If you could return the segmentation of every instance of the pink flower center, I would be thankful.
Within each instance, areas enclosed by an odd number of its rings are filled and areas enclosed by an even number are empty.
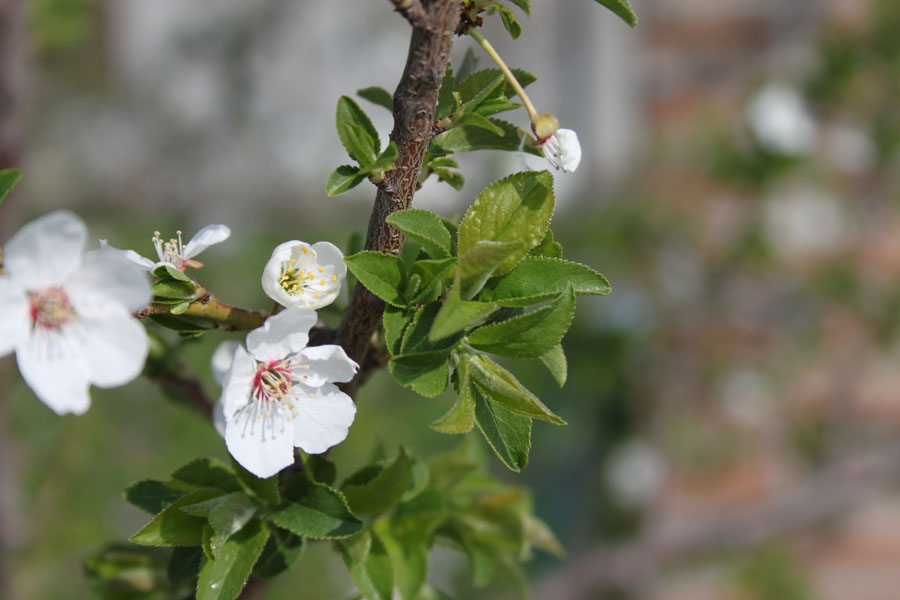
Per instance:
[[[252,395],[254,399],[262,402],[281,401],[291,393],[293,374],[288,360],[257,362],[257,369],[252,382]]]
[[[63,289],[59,287],[53,287],[29,293],[30,313],[32,329],[51,330],[58,330],[65,324],[77,317],[76,313]]]

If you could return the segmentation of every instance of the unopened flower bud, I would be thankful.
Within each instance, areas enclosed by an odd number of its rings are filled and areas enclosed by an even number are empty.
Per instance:
[[[559,127],[559,122],[552,114],[542,114],[535,117],[532,122],[532,129],[539,142],[537,143],[542,143],[548,138],[556,132]]]

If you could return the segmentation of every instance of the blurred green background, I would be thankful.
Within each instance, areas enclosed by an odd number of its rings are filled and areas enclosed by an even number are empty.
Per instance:
[[[571,369],[564,389],[526,360],[510,366],[569,426],[535,425],[530,465],[518,476],[493,461],[498,476],[533,490],[537,513],[554,528],[570,554],[562,561],[543,555],[526,567],[538,598],[682,600],[887,600],[900,597],[900,505],[896,435],[900,429],[900,233],[898,149],[900,142],[900,10],[892,0],[765,1],[647,0],[632,2],[642,22],[634,32],[588,2],[536,2],[521,40],[509,43],[496,23],[486,29],[509,62],[537,73],[533,99],[580,135],[586,158],[575,175],[557,174],[558,210],[551,227],[569,257],[601,270],[614,286],[610,297],[580,298],[575,326],[563,341]],[[27,179],[0,211],[0,241],[30,219],[54,208],[71,207],[87,221],[93,236],[148,255],[152,230],[193,232],[209,222],[229,224],[233,238],[205,252],[198,279],[223,301],[252,308],[268,307],[257,280],[273,247],[286,239],[328,240],[346,249],[350,235],[364,229],[374,191],[365,185],[339,198],[324,197],[325,175],[343,159],[331,119],[337,95],[374,84],[393,89],[402,67],[408,27],[385,3],[292,3],[285,0],[184,4],[143,0],[34,0],[26,4],[21,161]],[[93,390],[93,407],[84,417],[57,417],[33,397],[8,357],[0,360],[0,530],[3,535],[0,598],[92,598],[81,568],[86,556],[135,532],[148,518],[122,500],[121,489],[139,478],[161,478],[196,456],[226,457],[223,441],[201,418],[163,399],[155,385],[143,380],[117,390]],[[448,409],[449,397],[423,400],[380,373],[361,391],[351,437],[330,454],[346,474],[383,447],[391,455],[402,442],[414,455],[429,456],[458,442],[426,427]],[[300,562],[267,591],[265,598],[350,598],[354,590],[340,558],[325,544],[312,544]],[[429,182],[416,202],[447,217],[458,216],[485,183],[527,166],[543,168],[537,159],[479,154],[461,160],[467,182],[461,193]],[[465,598],[504,598],[509,589],[470,590],[465,560],[449,552],[432,555],[433,581]],[[185,355],[215,395],[208,359],[225,334],[215,332],[185,346]],[[367,106],[381,132],[390,128],[388,114]]]

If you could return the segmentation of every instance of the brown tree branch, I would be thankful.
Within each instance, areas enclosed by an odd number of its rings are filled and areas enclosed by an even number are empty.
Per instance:
[[[429,24],[429,16],[422,4],[421,0],[390,0],[395,7],[395,10],[406,18],[413,27],[423,28],[428,28]]]
[[[633,542],[618,547],[599,547],[571,560],[562,568],[552,573],[538,583],[533,598],[544,600],[581,600],[593,597],[593,591],[604,586],[623,588],[634,591],[652,582],[662,567],[673,562],[716,552],[749,549],[787,534],[815,527],[861,504],[900,479],[900,443],[873,448],[855,457],[841,461],[821,471],[809,479],[741,513],[723,515],[707,514],[700,520],[677,524],[659,523],[649,527],[643,535]]]
[[[399,148],[399,157],[393,170],[388,172],[378,189],[368,228],[365,249],[398,254],[403,246],[403,235],[387,225],[386,219],[391,213],[410,207],[425,153],[432,136],[435,108],[461,13],[461,0],[415,0],[404,3],[407,17],[411,8],[418,4],[426,13],[428,18],[411,20],[413,29],[405,69],[394,95],[394,126],[390,137]],[[384,303],[358,283],[338,331],[338,342],[353,360],[362,364],[384,309]],[[355,381],[345,386],[345,391],[354,397],[359,384]]]

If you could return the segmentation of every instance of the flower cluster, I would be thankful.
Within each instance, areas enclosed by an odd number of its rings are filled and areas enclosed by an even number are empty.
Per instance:
[[[228,238],[231,232],[225,225],[207,225],[184,245],[179,231],[176,238],[164,242],[157,231],[152,238],[159,261],[146,258],[131,250],[116,249],[101,239],[101,249],[84,254],[87,232],[84,222],[68,211],[56,211],[25,226],[5,245],[0,276],[0,357],[14,351],[21,374],[37,396],[55,412],[82,414],[90,407],[89,386],[108,387],[124,385],[140,374],[148,352],[148,334],[132,313],[149,305],[152,293],[146,273],[163,265],[180,271],[203,266],[193,258],[205,249]],[[226,341],[213,355],[213,372],[224,390],[214,413],[215,426],[225,438],[227,448],[239,463],[259,477],[269,477],[294,462],[294,447],[317,454],[344,440],[355,415],[355,403],[334,384],[351,381],[359,368],[338,345],[308,346],[310,329],[317,323],[316,310],[335,301],[347,272],[340,249],[325,241],[311,245],[295,240],[278,245],[263,271],[262,289],[284,308],[246,336],[246,345]]]

